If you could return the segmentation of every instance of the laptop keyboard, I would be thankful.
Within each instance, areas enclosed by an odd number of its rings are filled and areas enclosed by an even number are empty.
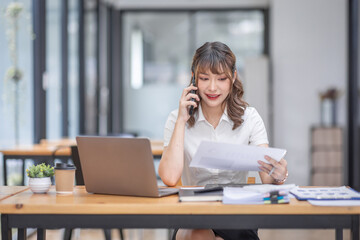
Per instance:
[[[255,183],[256,184],[243,184],[231,183],[227,183],[225,184],[207,184],[205,185],[205,189],[209,189],[219,187],[223,187],[221,188],[228,187],[241,187],[249,185],[259,185]]]
[[[177,192],[179,190],[175,188],[158,188],[159,195],[169,194],[173,194]]]
[[[158,188],[159,193],[161,194],[162,193],[167,193],[175,191],[174,190],[170,188]]]

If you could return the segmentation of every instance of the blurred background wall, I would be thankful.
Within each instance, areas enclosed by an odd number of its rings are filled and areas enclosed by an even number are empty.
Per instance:
[[[320,93],[331,87],[341,90],[342,94],[338,99],[337,126],[346,127],[346,104],[347,70],[347,2],[335,0],[319,0],[315,1],[307,0],[302,1],[290,0],[276,0],[272,2],[271,46],[274,100],[274,145],[288,149],[289,169],[292,175],[290,179],[298,184],[303,185],[309,184],[310,180],[311,158],[311,144],[310,127],[320,124]]]

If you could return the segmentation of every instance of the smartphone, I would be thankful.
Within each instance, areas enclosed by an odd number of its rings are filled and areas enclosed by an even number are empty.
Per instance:
[[[194,86],[196,86],[195,79],[195,74],[193,70],[192,72],[193,74],[191,84]],[[189,115],[192,116],[194,111],[194,106],[191,105],[189,109]],[[190,93],[195,94],[196,94],[196,90],[191,90]],[[192,99],[190,100],[195,102],[196,100],[194,98],[190,98]]]

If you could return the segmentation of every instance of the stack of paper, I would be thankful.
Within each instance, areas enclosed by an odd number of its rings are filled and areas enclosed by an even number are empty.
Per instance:
[[[267,193],[273,191],[281,191],[288,194],[291,190],[296,188],[297,186],[294,184],[272,185],[274,184],[262,184],[258,185],[247,185],[243,187],[245,189],[251,191],[262,193]]]
[[[266,204],[289,203],[289,191],[296,186],[293,184],[279,185],[275,185],[265,184],[263,185],[257,185],[251,186],[251,185],[240,188],[228,187],[224,188],[223,204]]]
[[[223,195],[224,193],[223,199],[223,203],[226,204],[264,204],[264,194],[259,193],[245,190],[243,188],[225,187],[224,190]]]

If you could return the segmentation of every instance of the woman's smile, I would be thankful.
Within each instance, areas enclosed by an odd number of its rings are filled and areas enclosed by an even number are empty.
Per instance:
[[[209,100],[214,100],[219,99],[217,98],[221,95],[219,94],[205,94]]]

